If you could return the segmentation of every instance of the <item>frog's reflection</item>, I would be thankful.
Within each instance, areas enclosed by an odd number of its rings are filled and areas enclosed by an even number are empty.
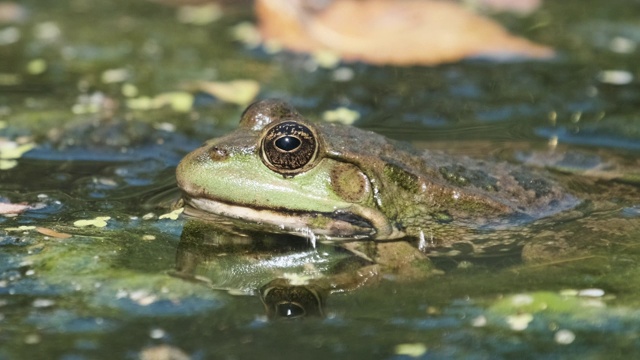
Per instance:
[[[279,318],[298,318],[306,316],[324,316],[324,304],[327,293],[326,289],[322,289],[316,285],[311,284],[307,285],[292,285],[288,279],[279,278],[271,281],[260,288],[260,297],[265,307],[268,317],[272,319]]]
[[[278,235],[247,231],[239,232],[229,226],[194,220],[186,222],[177,250],[175,269],[169,274],[180,278],[205,284],[213,289],[226,290],[233,294],[258,295],[264,304],[268,317],[272,319],[283,318],[298,318],[306,316],[324,316],[324,309],[327,296],[332,293],[346,291],[356,288],[378,276],[377,265],[340,247],[320,244],[315,247],[305,239],[293,236],[278,234]]]

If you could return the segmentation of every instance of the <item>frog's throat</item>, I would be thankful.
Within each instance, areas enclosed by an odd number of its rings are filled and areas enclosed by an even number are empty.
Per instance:
[[[185,214],[200,218],[206,218],[206,214],[213,214],[258,223],[269,224],[298,235],[305,236],[310,229],[314,235],[322,236],[326,240],[348,240],[361,239],[384,240],[398,239],[407,236],[404,232],[391,224],[383,214],[376,210],[352,204],[348,209],[337,210],[332,213],[308,212],[280,212],[268,209],[256,209],[227,203],[206,198],[191,198],[185,196],[184,201],[188,205]],[[323,223],[327,226],[317,226]]]

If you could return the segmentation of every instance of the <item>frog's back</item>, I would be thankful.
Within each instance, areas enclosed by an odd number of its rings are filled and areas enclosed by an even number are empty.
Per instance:
[[[550,178],[548,173],[502,161],[479,160],[465,156],[457,156],[438,151],[418,150],[371,132],[364,132],[360,129],[344,127],[341,135],[333,138],[328,146],[336,156],[358,162],[367,162],[359,167],[368,169],[367,174],[376,189],[376,204],[387,216],[395,222],[395,226],[410,236],[424,237],[439,245],[470,241],[481,241],[502,231],[553,215],[576,206],[579,202],[577,198],[566,191],[562,185]],[[358,156],[361,152],[366,152],[366,157]],[[364,147],[362,139],[366,139]]]

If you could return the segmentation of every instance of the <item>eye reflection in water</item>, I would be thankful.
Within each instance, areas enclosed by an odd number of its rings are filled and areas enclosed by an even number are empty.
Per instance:
[[[170,275],[189,281],[200,283],[215,290],[224,290],[234,294],[259,296],[269,319],[297,319],[310,316],[315,317],[324,317],[326,298],[331,293],[348,291],[359,287],[365,283],[378,278],[378,267],[372,262],[341,247],[321,244],[314,248],[303,238],[281,234],[271,234],[242,230],[227,223],[191,220],[186,223],[176,251],[176,264]]]

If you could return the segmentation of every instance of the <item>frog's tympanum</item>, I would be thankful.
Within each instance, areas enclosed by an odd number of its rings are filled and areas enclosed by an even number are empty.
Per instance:
[[[415,279],[434,272],[427,256],[436,255],[462,256],[518,253],[526,242],[522,257],[533,261],[567,253],[569,248],[588,252],[594,246],[604,246],[612,238],[604,223],[614,223],[606,217],[599,220],[583,216],[590,213],[609,214],[614,217],[625,206],[635,209],[640,196],[638,160],[632,158],[623,172],[612,163],[603,162],[596,156],[561,157],[555,172],[566,172],[576,164],[585,168],[582,172],[615,182],[582,182],[544,169],[549,156],[515,155],[539,168],[531,168],[509,161],[478,160],[437,151],[417,150],[374,133],[343,125],[310,122],[289,105],[276,99],[253,103],[242,115],[239,128],[226,136],[211,140],[185,157],[177,168],[177,183],[182,190],[186,214],[193,218],[195,232],[185,229],[181,240],[183,251],[178,251],[176,274],[184,278],[199,279],[198,271],[206,271],[209,285],[216,288],[245,288],[259,293],[269,315],[273,317],[293,317],[306,314],[321,315],[324,296],[329,293],[350,290],[370,281],[382,278]],[[292,277],[289,270],[278,271],[276,264],[296,263],[305,252],[279,258],[272,247],[260,261],[256,255],[249,256],[251,267],[230,261],[229,270],[221,270],[219,263],[232,252],[223,245],[260,241],[258,234],[276,234],[275,244],[282,244],[293,235],[324,243],[329,241],[351,253],[351,258],[333,266],[321,277],[317,267],[328,259],[310,259],[299,269],[304,275]],[[223,276],[222,285],[213,286],[212,280],[226,274],[239,273],[257,265],[260,271],[269,270],[269,276],[249,285],[231,286],[225,283],[230,276]],[[207,228],[213,224],[237,238],[228,242]],[[572,235],[576,226],[589,228],[587,243]],[[581,193],[576,197],[553,178]],[[242,281],[255,280],[255,275],[242,276]],[[617,221],[636,221],[640,218],[628,217]],[[204,248],[213,255],[206,257]],[[630,203],[621,199],[637,199]]]

